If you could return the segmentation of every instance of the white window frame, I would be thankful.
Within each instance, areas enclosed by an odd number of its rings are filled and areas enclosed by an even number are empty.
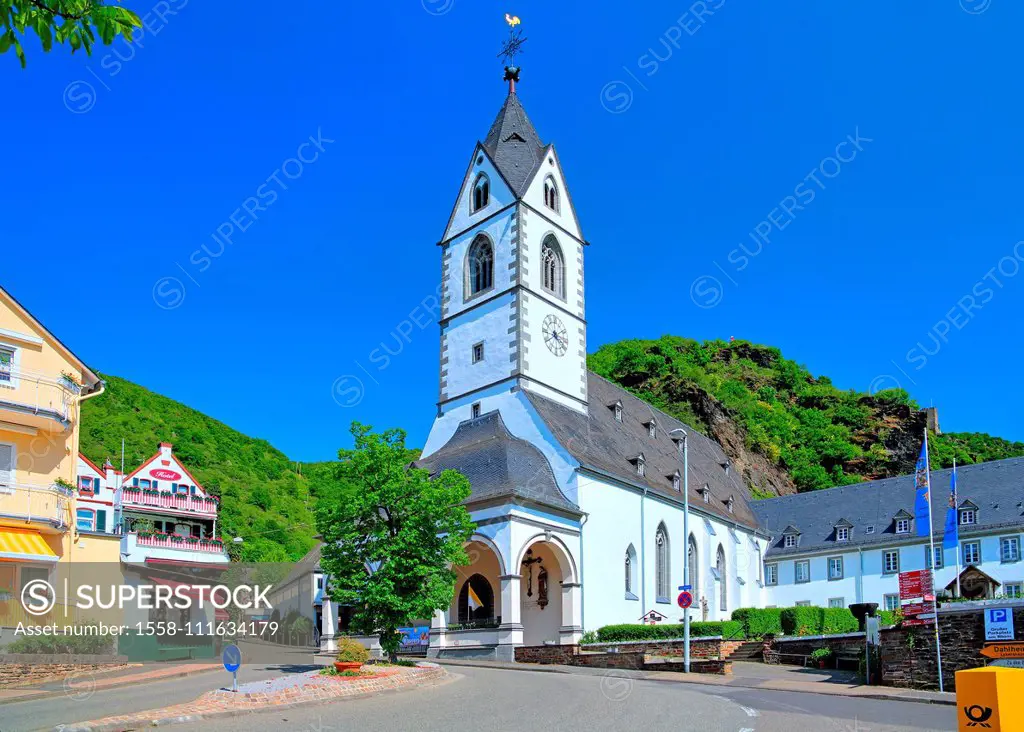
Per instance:
[[[617,403],[613,408],[614,410],[614,416],[616,421],[620,423],[623,421],[623,407]]]
[[[656,422],[652,421],[648,423],[648,434],[651,439],[655,439],[657,435],[657,431]]]
[[[636,467],[638,477],[645,477],[645,460],[637,460],[637,465]]]
[[[1000,539],[1000,555],[1001,563],[1015,563],[1020,561],[1020,541],[1019,536],[1002,536]],[[1006,554],[1006,546],[1013,546],[1013,556],[1008,558]]]
[[[810,607],[812,603],[808,600],[802,600],[800,601],[796,601],[795,604],[796,607]]]
[[[0,342],[0,349],[11,353],[9,380],[5,381],[0,381],[0,387],[4,388],[17,389],[19,384],[19,369],[21,349],[17,346],[8,342]]]
[[[828,557],[827,564],[828,580],[831,581],[842,580],[844,577],[844,561],[842,556],[834,556],[832,557]],[[833,562],[838,562],[838,575],[833,575]]]
[[[778,563],[765,563],[764,567],[765,569],[765,586],[778,586]]]
[[[910,520],[903,518],[896,520],[896,534],[906,534],[910,532]]]
[[[681,491],[681,478],[679,474],[674,474],[672,478],[672,483],[673,489],[677,491]]]
[[[970,508],[963,508],[959,510],[959,525],[976,525],[977,521],[977,513],[976,509]]]
[[[11,451],[11,460],[10,479],[8,484],[0,483],[0,494],[10,494],[14,493],[17,480],[17,446],[13,443],[4,441],[0,441],[0,445],[10,447]]]
[[[929,545],[924,545],[925,565],[925,569],[940,569],[944,568],[944,560],[943,549],[941,545],[934,546],[934,554],[933,554]]]
[[[1024,598],[1024,583],[1018,581],[1016,582],[1008,582],[1004,584],[1004,595],[1009,598],[1019,599]]]
[[[471,405],[471,418],[475,419],[480,417],[482,413],[482,407],[480,402],[476,402]]]
[[[473,344],[471,351],[471,360],[473,364],[481,362],[485,359],[484,341]]]
[[[850,537],[850,529],[847,527],[836,527],[836,542],[848,542]]]
[[[828,598],[828,608],[845,608],[845,598],[843,597]]]
[[[883,595],[883,601],[882,605],[884,610],[891,611],[897,610],[901,607],[899,594],[889,593]]]
[[[962,557],[964,566],[973,565],[975,566],[981,563],[981,545],[980,541],[966,541],[962,543]],[[976,557],[976,561],[969,561],[968,556],[968,548],[973,548],[972,555]]]
[[[76,507],[75,525],[77,530],[96,532],[96,510],[88,508]],[[83,526],[79,523],[84,520],[80,513],[87,512],[91,515],[90,526]]]
[[[795,548],[798,544],[798,536],[793,534],[786,534],[784,537],[784,548]]]
[[[799,560],[794,563],[794,581],[797,585],[811,582],[810,560]],[[801,566],[806,567],[806,573],[803,579],[800,578],[800,572],[799,570]]]
[[[898,574],[900,570],[900,562],[899,549],[887,550],[883,551],[882,560],[882,566],[883,574],[886,575]],[[889,562],[890,557],[895,557],[894,563]]]

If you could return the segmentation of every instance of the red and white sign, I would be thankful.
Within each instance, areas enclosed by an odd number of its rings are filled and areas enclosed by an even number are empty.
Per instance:
[[[682,609],[688,609],[692,604],[693,599],[692,594],[688,591],[681,591],[678,596],[677,601],[678,606]]]
[[[150,476],[157,479],[162,480],[176,481],[182,478],[182,474],[171,470],[155,469],[150,471]]]
[[[933,623],[935,619],[935,600],[931,572],[926,569],[906,572],[901,572],[898,578],[901,607],[904,617],[903,625],[910,626],[924,625]]]

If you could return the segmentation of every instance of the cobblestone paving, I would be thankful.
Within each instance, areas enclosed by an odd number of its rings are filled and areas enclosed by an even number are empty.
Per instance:
[[[439,680],[447,673],[437,664],[421,663],[416,668],[404,667],[388,667],[374,674],[358,678],[324,676],[315,671],[241,685],[237,693],[222,689],[205,693],[194,701],[137,714],[110,717],[61,727],[64,732],[112,732],[136,729],[140,727],[201,720],[221,716],[275,709],[310,703],[321,703],[355,697],[365,696]]]

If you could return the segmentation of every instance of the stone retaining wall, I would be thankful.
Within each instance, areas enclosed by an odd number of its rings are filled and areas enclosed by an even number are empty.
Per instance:
[[[680,640],[668,640],[666,641],[636,641],[613,643],[588,644],[581,647],[583,651],[606,652],[627,652],[640,651],[649,655],[665,657],[682,657],[684,653],[684,642]],[[691,639],[690,650],[691,659],[717,659],[726,657],[742,644],[742,642],[726,641],[716,637]]]
[[[650,642],[641,642],[590,644],[585,646],[559,645],[519,647],[515,648],[515,661],[523,663],[552,664],[601,668],[643,669],[682,672],[684,665],[682,661],[646,663],[652,657],[680,658],[684,654],[682,641]],[[727,674],[732,672],[732,663],[720,655],[726,646],[729,653],[741,644],[733,642],[723,642],[719,639],[701,639],[701,643],[691,642],[691,673]]]

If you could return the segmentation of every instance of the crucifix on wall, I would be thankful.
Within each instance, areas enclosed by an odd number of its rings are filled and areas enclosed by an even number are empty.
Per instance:
[[[532,549],[529,549],[526,554],[526,558],[522,562],[528,569],[527,597],[532,597],[533,593],[533,570],[532,568],[534,564],[539,564],[543,561],[542,558],[533,556]]]

